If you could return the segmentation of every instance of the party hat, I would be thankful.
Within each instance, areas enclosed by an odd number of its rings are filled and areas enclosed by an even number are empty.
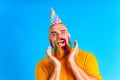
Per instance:
[[[51,8],[51,12],[50,19],[50,25],[59,24],[57,23],[62,23],[62,22],[58,16],[53,9],[54,8]]]

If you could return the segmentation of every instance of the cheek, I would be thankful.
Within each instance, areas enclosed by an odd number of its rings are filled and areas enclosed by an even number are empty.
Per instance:
[[[68,36],[66,37],[65,38],[67,44],[69,41],[69,37]]]

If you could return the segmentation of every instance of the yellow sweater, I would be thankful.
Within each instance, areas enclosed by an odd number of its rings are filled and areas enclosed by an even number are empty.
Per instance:
[[[89,75],[96,77],[98,80],[102,80],[102,76],[101,78],[98,67],[98,63],[94,55],[88,52],[82,51],[84,50],[79,50],[78,54],[76,58],[76,64],[81,68]],[[50,61],[48,57],[45,58],[38,63],[36,67],[36,80],[49,80],[49,78],[51,75],[54,69],[54,67]],[[60,61],[62,65],[62,66],[60,74],[60,80],[75,80],[74,74],[73,74],[71,69],[67,61],[67,57],[65,58],[64,58],[58,61]]]

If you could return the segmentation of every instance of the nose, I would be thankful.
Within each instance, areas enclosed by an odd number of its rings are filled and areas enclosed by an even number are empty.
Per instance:
[[[62,34],[58,33],[57,36],[57,38],[62,38]]]

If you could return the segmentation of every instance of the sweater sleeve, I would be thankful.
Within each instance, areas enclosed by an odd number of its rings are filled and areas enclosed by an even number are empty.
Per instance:
[[[36,69],[36,73],[35,71],[36,75],[36,80],[48,80],[49,79],[48,74],[45,68],[43,68],[45,67],[40,64],[37,64]]]

